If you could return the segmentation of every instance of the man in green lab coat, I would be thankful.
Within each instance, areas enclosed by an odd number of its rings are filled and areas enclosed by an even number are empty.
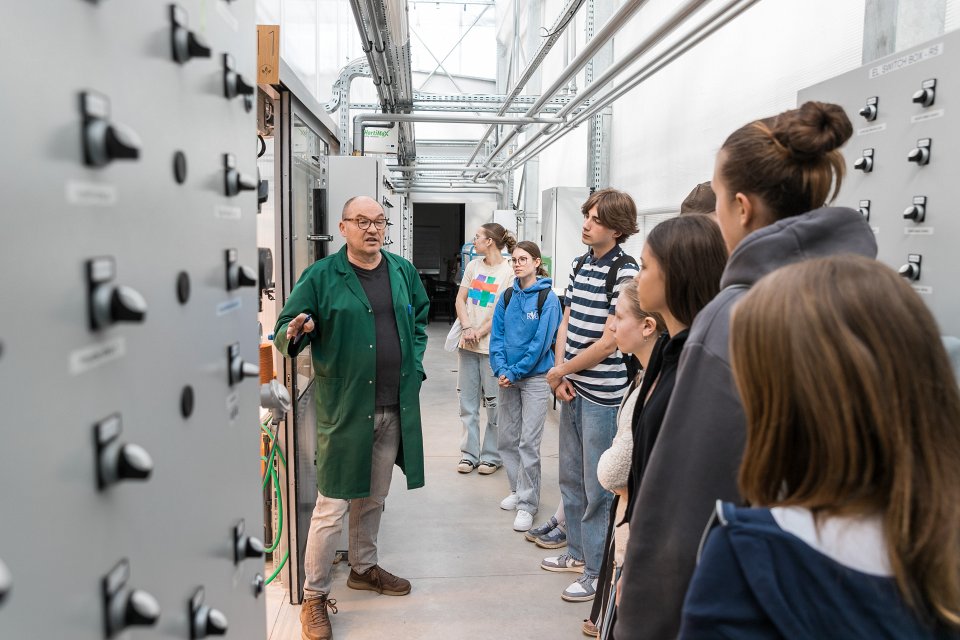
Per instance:
[[[412,263],[382,249],[387,221],[382,206],[370,197],[356,197],[345,203],[339,228],[347,243],[337,254],[324,258],[304,271],[277,320],[275,345],[284,356],[293,357],[310,344],[316,387],[318,496],[307,541],[305,564],[305,600],[301,613],[303,639],[328,640],[332,635],[327,609],[336,613],[335,601],[329,599],[332,566],[348,504],[350,513],[349,560],[352,567],[347,586],[392,595],[407,595],[411,584],[378,566],[376,542],[383,505],[389,489],[394,463],[406,474],[408,490],[424,485],[422,433],[418,392],[425,377],[423,365],[429,299]]]

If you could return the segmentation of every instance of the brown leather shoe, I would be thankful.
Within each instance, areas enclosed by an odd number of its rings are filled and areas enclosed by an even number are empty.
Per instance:
[[[379,565],[375,565],[362,574],[357,573],[352,568],[347,583],[348,587],[359,590],[371,590],[386,595],[400,596],[408,594],[411,590],[411,585],[409,581],[398,577],[384,570]]]
[[[583,634],[590,637],[599,637],[599,630],[593,622],[589,619],[585,619],[583,622],[582,629]]]
[[[327,609],[329,608],[332,613],[337,614],[336,600],[328,599],[326,595],[304,600],[300,614],[302,640],[332,640],[332,631]]]

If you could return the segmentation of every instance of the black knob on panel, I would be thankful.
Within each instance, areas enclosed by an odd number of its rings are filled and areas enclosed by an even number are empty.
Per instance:
[[[225,635],[228,629],[228,622],[226,616],[220,611],[205,605],[200,605],[193,613],[191,624],[191,637],[193,640],[205,638],[209,636],[221,636]]]
[[[129,593],[127,600],[124,618],[125,626],[151,626],[155,624],[159,618],[160,614],[160,609],[158,601],[150,594],[142,590],[136,589]]]
[[[0,560],[0,603],[1,605],[12,589],[12,578],[5,564]]]
[[[235,563],[238,564],[245,559],[258,558],[264,556],[264,546],[262,541],[255,537],[244,535],[238,535],[235,541]]]
[[[914,263],[908,263],[899,267],[898,273],[903,277],[911,281],[915,281],[919,279],[920,269],[918,265]]]
[[[869,104],[859,110],[859,115],[868,121],[874,121],[877,116],[878,110],[876,106],[871,104]]]
[[[123,159],[135,160],[139,157],[142,144],[136,133],[128,127],[116,124],[111,124],[104,120],[93,119],[88,122],[84,128],[85,162],[91,166],[102,167],[114,160]]]
[[[119,286],[104,282],[96,286],[92,295],[92,312],[94,328],[101,329],[118,322],[142,322],[146,316],[147,307],[145,299],[135,290],[126,286]]]
[[[252,586],[253,586],[254,596],[258,598],[263,592],[265,588],[265,581],[262,574],[257,573],[255,577]]]
[[[244,361],[239,354],[239,342],[228,346],[228,383],[231,387],[246,378],[259,377],[259,364]],[[236,539],[238,542],[241,536],[237,534]]]
[[[929,107],[933,105],[935,101],[935,88],[931,87],[925,87],[914,93],[912,97],[912,102],[923,106],[924,107]]]
[[[857,170],[863,171],[864,173],[868,173],[872,171],[873,167],[873,161],[872,157],[859,157],[854,163],[854,168]]]
[[[172,26],[172,54],[175,61],[182,64],[196,57],[210,57],[211,50],[203,39],[188,28],[188,16],[186,10],[176,4],[170,4],[170,14]]]
[[[242,287],[256,286],[257,282],[257,275],[252,268],[235,264],[230,267],[228,275],[228,290],[232,290]]]
[[[923,147],[917,147],[910,151],[907,158],[909,162],[913,162],[921,166],[927,165],[930,160],[930,152],[929,148]]]
[[[150,477],[154,467],[152,459],[145,449],[137,445],[128,443],[121,446],[117,462],[117,475],[118,479],[146,479]]]
[[[242,191],[255,191],[258,187],[258,183],[254,177],[242,173],[233,168],[226,170],[225,179],[225,194],[228,196],[236,196]]]
[[[923,222],[925,215],[925,206],[915,204],[905,209],[903,213],[903,218],[917,222]]]

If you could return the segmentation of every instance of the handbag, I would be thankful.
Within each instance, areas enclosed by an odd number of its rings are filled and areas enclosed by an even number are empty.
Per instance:
[[[449,352],[455,352],[459,346],[462,336],[463,330],[459,318],[457,318],[452,325],[446,337],[444,345],[444,349]]]

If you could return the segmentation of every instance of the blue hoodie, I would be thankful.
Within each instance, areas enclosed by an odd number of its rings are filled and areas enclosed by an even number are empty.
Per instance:
[[[736,639],[741,640],[763,640],[781,638],[803,640],[840,639],[888,640],[957,639],[960,633],[935,625],[925,624],[903,601],[893,577],[862,573],[830,558],[779,526],[768,508],[736,508],[732,503],[723,503],[716,514],[721,524],[710,532],[684,603],[680,640]]]
[[[504,295],[499,296],[493,319],[489,347],[491,367],[497,377],[504,375],[512,382],[525,378],[546,373],[554,364],[554,355],[552,345],[561,317],[559,298],[552,292],[552,279],[540,278],[527,289],[521,289],[519,279],[515,279],[509,309],[504,310]],[[538,316],[538,292],[544,289],[551,290],[543,304],[542,317]]]

